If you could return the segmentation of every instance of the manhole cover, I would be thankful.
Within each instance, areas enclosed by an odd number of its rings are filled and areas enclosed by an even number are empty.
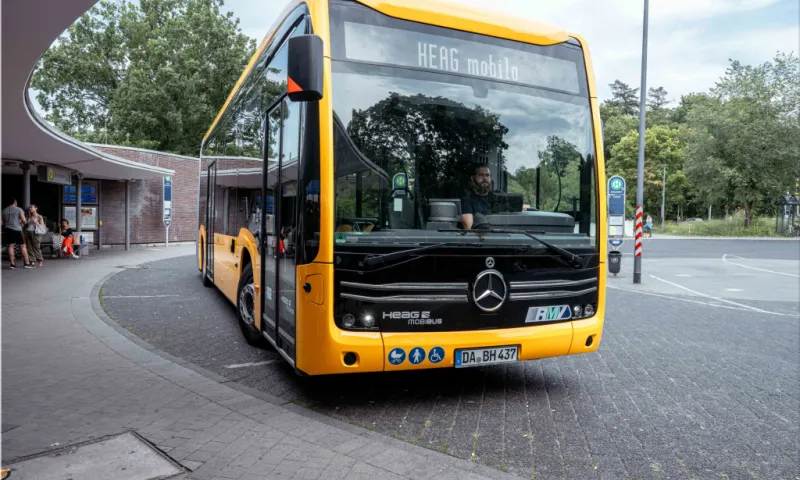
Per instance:
[[[129,432],[116,436],[65,447],[17,460],[6,467],[11,469],[10,479],[19,480],[39,480],[43,479],[64,480],[158,480],[170,478],[185,472],[184,468],[153,448],[135,433]]]

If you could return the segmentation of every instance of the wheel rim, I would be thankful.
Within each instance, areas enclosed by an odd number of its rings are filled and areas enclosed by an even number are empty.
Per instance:
[[[239,308],[240,314],[245,323],[254,327],[254,316],[255,292],[253,283],[249,283],[242,288],[239,297]]]

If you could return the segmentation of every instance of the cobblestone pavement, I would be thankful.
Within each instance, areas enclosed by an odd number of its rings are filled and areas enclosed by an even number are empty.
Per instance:
[[[197,368],[155,350],[99,313],[97,283],[106,276],[143,262],[191,252],[194,248],[177,247],[168,251],[97,252],[80,260],[48,261],[46,269],[2,271],[2,440],[3,468],[10,466],[15,480],[36,480],[14,470],[15,464],[35,455],[133,430],[192,471],[180,477],[200,480],[313,479],[456,479],[511,478],[511,474],[413,445],[318,414],[263,393],[254,391],[208,372],[197,373]],[[139,312],[152,312],[153,304],[139,296]],[[114,470],[101,457],[93,466]],[[162,318],[176,326],[175,317],[162,312]],[[125,295],[136,295],[130,288]]]
[[[176,258],[125,271],[110,279],[103,289],[103,306],[115,320],[157,347],[236,382],[398,439],[523,476],[541,478],[797,478],[800,471],[800,359],[798,315],[797,259],[752,271],[759,249],[736,243],[723,247],[694,247],[683,239],[680,254],[692,251],[693,260],[671,258],[668,245],[652,243],[647,272],[654,272],[660,280],[648,278],[642,286],[632,287],[625,263],[622,276],[609,280],[607,327],[598,353],[475,369],[300,379],[271,350],[254,349],[242,341],[233,309],[219,293],[203,288],[192,258]],[[725,247],[740,257],[732,266],[720,258]],[[782,258],[776,248],[764,242],[765,258]],[[145,302],[121,295],[159,295]]]

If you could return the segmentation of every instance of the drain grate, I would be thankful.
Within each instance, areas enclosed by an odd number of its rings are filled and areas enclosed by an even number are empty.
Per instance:
[[[66,480],[165,480],[189,471],[134,432],[130,431],[124,433],[67,446],[14,460],[4,467],[12,469],[13,480],[36,480],[43,479]]]

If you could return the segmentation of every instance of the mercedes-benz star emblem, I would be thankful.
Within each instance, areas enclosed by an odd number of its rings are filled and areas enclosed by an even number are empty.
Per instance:
[[[495,270],[488,269],[482,272],[476,277],[472,290],[474,303],[480,309],[485,312],[495,312],[502,306],[506,299],[507,286],[501,273]]]
[[[495,260],[491,257],[487,257],[485,263],[487,268],[490,268],[488,269],[494,268],[495,264]]]

